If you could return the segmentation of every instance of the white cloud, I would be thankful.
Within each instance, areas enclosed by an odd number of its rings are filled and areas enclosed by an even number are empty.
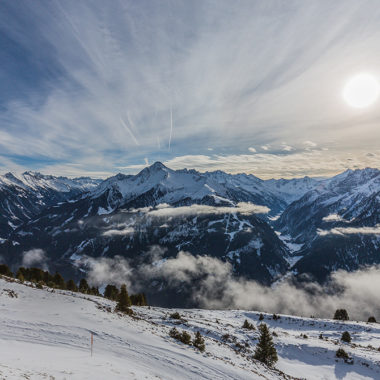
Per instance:
[[[119,229],[110,229],[104,232],[103,233],[102,235],[107,237],[120,236],[127,236],[131,235],[136,231],[131,227],[125,227],[127,228]]]
[[[194,204],[190,206],[172,207],[167,204],[162,204],[158,205],[155,209],[151,208],[136,209],[135,212],[142,212],[146,213],[151,216],[156,217],[163,217],[170,218],[168,217],[190,216],[188,215],[226,214],[231,213],[229,214],[239,213],[243,215],[260,214],[267,214],[270,210],[268,207],[264,206],[255,205],[251,203],[244,202],[240,202],[234,207],[217,207],[205,205]]]
[[[339,215],[337,214],[329,214],[329,215],[322,218],[322,221],[328,222],[332,222],[347,221]]]
[[[42,269],[46,270],[48,269],[47,260],[46,254],[44,250],[40,249],[31,249],[31,250],[23,252],[22,262],[22,266],[29,267],[37,266],[42,268]]]
[[[318,145],[314,142],[309,140],[307,140],[302,143],[308,148],[314,148]]]
[[[332,235],[353,235],[357,234],[368,235],[376,235],[380,236],[380,224],[377,225],[373,227],[338,227],[328,230],[324,230],[318,229],[317,233],[321,236]]]

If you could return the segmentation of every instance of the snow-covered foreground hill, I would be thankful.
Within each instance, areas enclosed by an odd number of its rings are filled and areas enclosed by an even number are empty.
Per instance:
[[[134,307],[135,317],[131,317],[111,312],[115,306],[113,302],[99,297],[48,289],[38,289],[0,279],[0,378],[11,379],[163,379],[268,379],[298,378],[315,379],[380,379],[380,325],[373,324],[302,318],[284,316],[274,321],[271,316],[264,314],[264,321],[275,334],[274,339],[279,355],[279,361],[276,366],[280,371],[271,370],[251,359],[258,336],[257,330],[245,330],[240,327],[247,318],[256,328],[259,323],[259,313],[242,311],[177,310],[184,319],[179,322],[168,317],[175,310],[159,308]],[[177,324],[177,329],[192,332],[199,330],[206,339],[206,352],[202,354],[192,347],[178,343],[168,336],[169,329]],[[355,360],[351,365],[335,358],[335,352],[342,344],[338,342],[342,332],[348,330],[355,344],[344,344],[344,348]],[[90,353],[90,339],[91,331],[94,335],[93,357]],[[323,339],[318,338],[322,332]]]

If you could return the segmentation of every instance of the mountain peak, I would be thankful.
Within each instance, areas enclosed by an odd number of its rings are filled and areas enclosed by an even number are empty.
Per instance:
[[[155,170],[167,169],[167,168],[162,162],[158,161],[156,161],[156,162],[152,164],[149,168]]]

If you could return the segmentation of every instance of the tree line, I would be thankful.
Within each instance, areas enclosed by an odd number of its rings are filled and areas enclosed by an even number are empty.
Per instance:
[[[66,281],[62,275],[58,272],[54,274],[36,267],[27,268],[25,267],[20,267],[15,274],[10,269],[6,264],[0,264],[0,275],[2,275],[15,278],[21,282],[27,281],[35,284],[37,288],[41,289],[45,286],[56,289],[72,291],[90,295],[101,296],[98,287],[90,286],[85,278],[82,278],[77,284],[72,278]],[[114,285],[108,284],[105,288],[104,297],[117,302],[116,310],[124,312],[130,312],[129,307],[133,305],[136,306],[147,306],[147,300],[144,293],[140,293],[129,295],[125,284],[121,285],[120,289]]]

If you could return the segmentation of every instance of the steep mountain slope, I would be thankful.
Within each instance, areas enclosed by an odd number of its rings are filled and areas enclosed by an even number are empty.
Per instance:
[[[368,324],[361,322],[341,322],[324,319],[294,317],[282,315],[280,319],[273,320],[271,315],[264,313],[264,321],[275,334],[273,338],[279,357],[276,369],[270,369],[252,358],[258,339],[259,313],[241,310],[177,310],[151,307],[134,307],[135,318],[112,312],[116,303],[103,298],[46,288],[38,289],[0,279],[0,347],[7,347],[1,352],[0,377],[8,379],[28,378],[33,379],[159,379],[264,379],[268,380],[304,378],[312,380],[332,379],[359,380],[380,378],[378,348],[380,344],[380,330],[377,324]],[[180,343],[169,337],[169,330],[174,326],[181,331],[185,330],[193,336],[199,330],[205,339],[206,351],[202,353],[190,346]],[[341,345],[353,359],[353,365],[335,358],[335,352]],[[339,342],[343,330],[351,334],[354,344],[346,344]],[[186,320],[178,321],[168,317],[175,310]],[[245,319],[254,325],[255,330],[244,330],[242,326]],[[93,355],[90,350],[90,333],[94,334]]]
[[[0,176],[0,238],[6,238],[16,227],[29,220],[35,217],[43,210],[47,207],[74,198],[83,193],[95,188],[101,181],[88,178],[79,178],[73,179],[43,175],[39,173],[30,172],[26,172],[19,176],[10,173]]]
[[[303,249],[297,254],[305,256],[296,264],[295,269],[302,273],[307,272],[312,274],[321,279],[325,278],[329,273],[338,269],[355,270],[361,265],[372,265],[380,262],[379,250],[380,244],[380,170],[367,168],[363,170],[349,170],[327,181],[321,182],[319,186],[306,194],[287,208],[276,223],[276,227],[285,235],[290,235],[296,243],[304,244]]]

